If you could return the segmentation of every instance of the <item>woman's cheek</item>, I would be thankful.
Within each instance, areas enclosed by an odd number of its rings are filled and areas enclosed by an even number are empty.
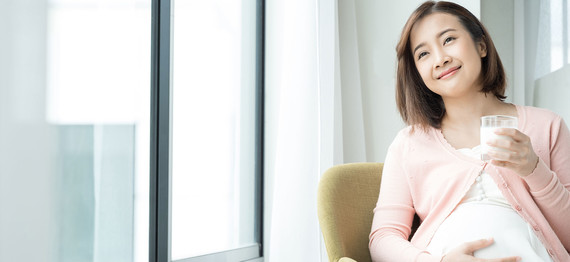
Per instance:
[[[421,76],[424,82],[429,82],[431,78],[431,72],[430,68],[424,65],[420,68],[418,68]]]

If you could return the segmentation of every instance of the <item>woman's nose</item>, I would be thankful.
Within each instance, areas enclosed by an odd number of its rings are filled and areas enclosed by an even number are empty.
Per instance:
[[[451,57],[450,57],[445,53],[441,50],[436,52],[436,59],[434,62],[434,68],[437,68],[445,66],[447,63],[451,62]]]

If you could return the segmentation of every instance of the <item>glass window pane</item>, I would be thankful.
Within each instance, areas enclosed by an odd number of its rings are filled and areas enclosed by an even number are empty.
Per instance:
[[[254,230],[254,184],[255,70],[255,0],[213,0],[209,1],[191,0],[178,0],[173,3],[173,32],[172,151],[172,203],[171,256],[174,260],[236,248],[255,243]]]
[[[4,36],[0,48],[0,160],[0,261],[148,261],[150,86],[150,0],[25,0],[5,0],[0,11],[0,34]]]

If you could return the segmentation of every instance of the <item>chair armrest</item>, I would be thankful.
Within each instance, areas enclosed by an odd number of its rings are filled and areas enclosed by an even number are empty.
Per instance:
[[[351,259],[353,258],[343,257],[339,259],[338,262],[356,262],[358,261]]]

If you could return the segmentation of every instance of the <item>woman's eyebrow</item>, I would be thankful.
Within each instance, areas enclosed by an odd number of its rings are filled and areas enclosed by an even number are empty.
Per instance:
[[[445,34],[446,33],[451,31],[455,31],[457,30],[453,28],[450,28],[446,29],[442,31],[437,35],[438,37],[438,38]],[[415,54],[417,50],[424,46],[425,44],[425,42],[423,42],[419,44],[414,48],[413,54]]]
[[[453,28],[449,28],[444,30],[438,34],[438,38],[445,34],[446,33],[451,31],[455,31],[457,30]]]

